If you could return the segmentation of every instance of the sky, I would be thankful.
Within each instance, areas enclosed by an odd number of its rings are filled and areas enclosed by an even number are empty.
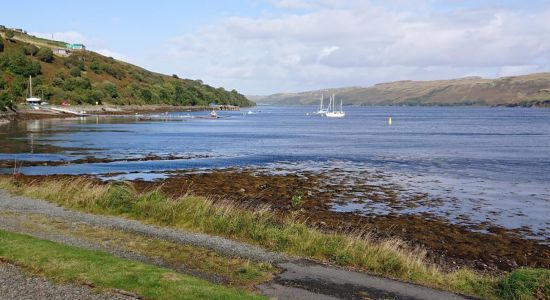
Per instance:
[[[126,61],[160,73],[201,80],[213,86],[234,89],[247,95],[263,95],[281,92],[295,92],[335,87],[366,86],[388,81],[449,79],[470,76],[492,78],[550,71],[550,0],[477,0],[263,0],[141,1],[137,0],[53,1],[31,1],[24,4],[14,1],[3,2],[0,24],[10,27],[22,28],[35,35],[70,42],[84,43],[91,50]]]

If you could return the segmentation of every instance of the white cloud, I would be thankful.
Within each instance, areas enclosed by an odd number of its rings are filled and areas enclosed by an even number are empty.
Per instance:
[[[382,4],[360,1],[321,0],[317,1],[283,0],[273,2],[278,7],[290,9],[282,15],[252,18],[248,17],[229,17],[196,32],[188,33],[168,41],[166,49],[159,57],[168,73],[177,68],[179,73],[202,79],[206,82],[237,89],[250,94],[302,90],[315,88],[371,84],[386,81],[408,79],[428,79],[462,77],[472,73],[488,76],[514,75],[537,71],[550,70],[550,15],[550,5],[530,11],[501,7],[482,7],[435,9],[431,7],[432,1],[408,1],[409,10],[396,9],[398,0]]]
[[[28,34],[43,38],[50,39],[67,42],[72,43],[93,44],[97,44],[99,40],[89,38],[78,32],[72,31],[66,31],[62,32],[55,32],[51,33],[37,32],[31,32]]]
[[[94,49],[94,51],[105,56],[110,57],[116,58],[116,59],[124,61],[128,61],[128,57],[121,53],[104,48],[100,49]]]
[[[78,32],[74,31],[66,31],[62,32],[55,32],[51,33],[37,32],[30,32],[29,34],[39,37],[49,39],[71,43],[80,43],[85,44],[87,48],[91,50],[99,53],[103,55],[111,57],[122,60],[126,60],[129,58],[127,56],[121,53],[105,48],[104,43],[102,40],[96,38],[92,38]]]

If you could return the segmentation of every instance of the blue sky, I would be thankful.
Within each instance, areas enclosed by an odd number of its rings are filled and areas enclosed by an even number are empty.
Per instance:
[[[264,94],[346,86],[366,86],[381,82],[409,79],[423,80],[475,76],[494,77],[516,75],[550,70],[550,1],[398,0],[308,0],[176,1],[100,1],[26,1],[25,8],[13,1],[1,4],[3,12],[0,24],[23,28],[33,34],[74,42],[83,42],[92,50],[137,64],[154,71],[202,80],[209,84],[238,90],[246,94]]]

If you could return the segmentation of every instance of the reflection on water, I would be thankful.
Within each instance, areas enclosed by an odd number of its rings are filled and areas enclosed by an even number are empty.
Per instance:
[[[0,160],[46,161],[69,161],[91,156],[109,160],[105,162],[63,164],[56,166],[23,166],[22,171],[27,174],[101,174],[116,173],[119,178],[133,179],[137,178],[154,179],[162,178],[168,171],[235,167],[269,168],[273,172],[299,172],[307,169],[330,172],[335,181],[341,181],[351,188],[335,196],[334,209],[343,211],[387,213],[418,213],[427,212],[466,223],[492,222],[514,228],[527,226],[548,236],[549,224],[546,215],[550,213],[550,117],[548,110],[513,108],[355,107],[347,109],[347,118],[334,120],[305,115],[315,107],[260,107],[257,115],[244,115],[240,112],[221,112],[222,119],[191,119],[187,113],[173,114],[144,121],[134,117],[82,118],[21,122],[0,128]],[[356,187],[362,186],[366,172],[382,174],[377,182],[369,177],[369,185],[395,184],[404,200],[392,207],[370,199],[376,196],[358,193]],[[431,201],[412,204],[417,194]],[[388,127],[387,116],[392,116],[393,124]],[[152,155],[159,159],[144,159]],[[205,115],[203,111],[191,115]]]

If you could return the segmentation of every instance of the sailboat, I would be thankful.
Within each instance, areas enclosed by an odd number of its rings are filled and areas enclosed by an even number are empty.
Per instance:
[[[328,109],[324,108],[323,107],[323,101],[324,96],[322,93],[320,101],[320,107],[318,111],[314,113],[320,115],[325,115],[327,113]]]
[[[30,97],[26,98],[26,104],[32,106],[37,106],[41,104],[41,98],[33,97],[32,92],[32,76],[29,76],[29,96]]]
[[[345,116],[345,112],[343,110],[343,103],[341,98],[340,106],[340,110],[338,111],[337,112],[335,106],[336,98],[335,100],[335,95],[333,94],[330,100],[329,105],[325,114],[326,117],[333,118],[341,118]]]

